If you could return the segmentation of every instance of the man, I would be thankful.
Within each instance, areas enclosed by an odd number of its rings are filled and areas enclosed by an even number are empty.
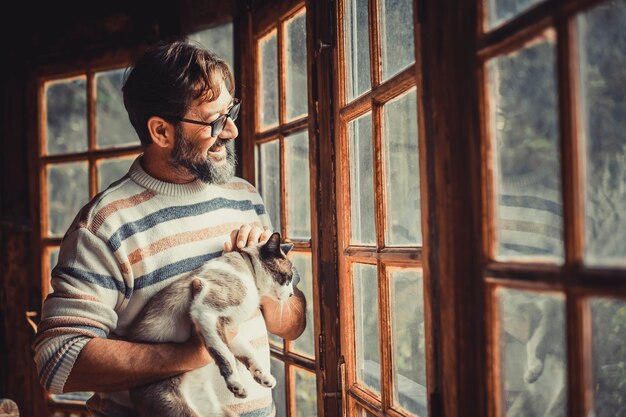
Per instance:
[[[121,340],[130,324],[150,297],[174,280],[184,276],[206,261],[227,251],[267,240],[270,234],[270,222],[260,196],[250,184],[234,176],[235,159],[231,141],[239,134],[233,120],[238,116],[239,102],[231,96],[234,81],[228,66],[214,55],[186,42],[156,44],[140,58],[130,72],[123,88],[125,108],[145,150],[126,175],[97,196],[81,210],[63,238],[58,263],[52,273],[53,292],[44,302],[42,318],[34,345],[36,362],[42,384],[51,392],[96,391],[87,406],[95,416],[134,416],[127,389],[179,374],[212,363],[211,359],[198,337],[183,335],[173,343],[137,344]],[[244,337],[257,347],[263,362],[270,366],[267,330],[286,339],[296,339],[305,328],[305,301],[302,293],[294,288],[295,294],[281,307],[275,300],[263,298],[261,312],[238,328],[237,337]],[[234,412],[266,416],[274,415],[271,391],[250,380],[247,399],[240,400],[232,396],[222,399]]]

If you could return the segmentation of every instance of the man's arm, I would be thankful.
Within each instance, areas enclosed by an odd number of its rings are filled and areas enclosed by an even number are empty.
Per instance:
[[[198,336],[194,336],[184,343],[158,343],[152,344],[134,343],[120,340],[100,338],[93,338],[84,346],[75,362],[64,387],[64,392],[81,391],[118,391],[153,382],[201,367],[213,361]]]
[[[306,326],[306,301],[303,293],[298,289],[294,287],[294,295],[282,303],[269,297],[262,297],[261,302],[261,308],[268,330],[272,333],[287,340],[294,340],[300,336],[304,331]]]

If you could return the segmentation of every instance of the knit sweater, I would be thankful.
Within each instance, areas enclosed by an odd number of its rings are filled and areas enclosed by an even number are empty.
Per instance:
[[[230,232],[244,224],[270,226],[270,221],[256,188],[238,177],[223,185],[210,185],[197,180],[186,184],[165,183],[152,177],[142,169],[139,156],[126,175],[99,194],[80,211],[62,240],[58,263],[51,273],[52,292],[44,301],[41,320],[34,346],[35,360],[42,385],[52,393],[60,393],[81,350],[91,338],[123,338],[133,320],[151,297],[166,286],[222,253],[224,241],[229,240]],[[228,391],[215,364],[211,364],[215,390],[223,403],[242,416],[272,416],[274,412],[271,391],[255,383],[247,371],[240,372],[249,397],[239,400]],[[133,415],[127,391],[112,393],[96,393],[88,403],[90,410],[98,416]],[[269,348],[266,325],[260,311],[239,327],[238,336],[245,337],[258,351],[259,360],[269,369]]]

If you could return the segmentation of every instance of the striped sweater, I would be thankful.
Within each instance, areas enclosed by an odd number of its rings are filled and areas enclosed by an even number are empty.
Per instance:
[[[207,261],[221,254],[224,242],[229,238],[230,232],[243,224],[271,226],[262,201],[255,188],[242,179],[235,178],[225,185],[210,185],[197,181],[186,184],[165,183],[150,176],[141,168],[139,156],[126,175],[99,194],[81,210],[63,238],[57,266],[52,271],[52,292],[44,301],[41,320],[33,347],[35,351],[35,360],[42,385],[52,393],[60,393],[81,350],[91,338],[123,338],[129,326],[150,297],[175,280],[185,275]],[[215,387],[223,387],[223,402],[242,416],[271,416],[274,412],[271,391],[254,382],[247,371],[240,373],[249,397],[239,400],[230,394],[213,363]],[[132,415],[127,391],[113,393],[96,393],[87,404],[97,416]],[[241,326],[238,333],[245,336],[258,350],[259,357],[269,370],[269,347],[265,323],[260,312]]]

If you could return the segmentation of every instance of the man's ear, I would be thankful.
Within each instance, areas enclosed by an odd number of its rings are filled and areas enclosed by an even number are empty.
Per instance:
[[[147,124],[148,130],[154,144],[162,148],[166,148],[174,144],[174,129],[172,125],[168,122],[162,118],[157,116],[154,116],[148,119]]]

